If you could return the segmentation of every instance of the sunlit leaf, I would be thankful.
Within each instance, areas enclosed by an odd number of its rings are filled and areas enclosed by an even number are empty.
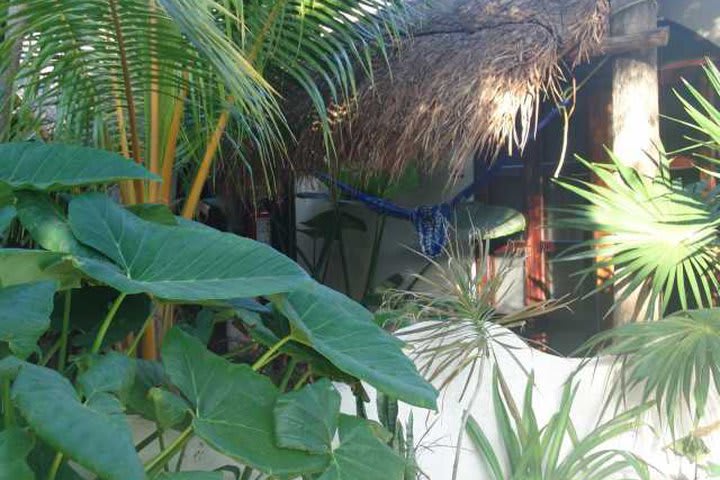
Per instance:
[[[15,189],[54,190],[71,187],[109,183],[127,179],[148,180],[158,180],[158,177],[152,174],[142,167],[119,155],[108,151],[73,145],[47,144],[35,142],[0,144],[0,183],[4,183]]]
[[[211,230],[166,226],[142,220],[101,194],[89,194],[75,198],[70,205],[70,224],[74,234],[81,242],[101,252],[115,263],[105,262],[87,258],[77,258],[77,267],[89,276],[128,294],[144,292],[166,300],[199,301],[250,297],[287,291],[307,279],[307,275],[291,260],[264,244],[234,235]]]
[[[310,346],[327,358],[340,369],[351,375],[364,380],[383,392],[408,403],[423,407],[434,409],[436,404],[437,391],[420,376],[412,362],[402,351],[403,343],[376,325],[370,312],[344,295],[320,284],[310,283],[297,288],[277,304],[290,321],[296,339]]]

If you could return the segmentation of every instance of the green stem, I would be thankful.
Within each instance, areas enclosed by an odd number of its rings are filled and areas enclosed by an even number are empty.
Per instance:
[[[292,335],[288,335],[280,340],[267,351],[252,365],[252,369],[257,372],[267,364],[275,356],[276,352],[285,345],[288,341],[292,340]]]
[[[15,425],[16,423],[15,412],[14,407],[11,401],[10,378],[3,378],[2,383],[2,398],[3,410],[4,426],[6,429]]]
[[[51,466],[47,476],[47,480],[55,480],[56,477],[64,458],[64,456],[61,452],[57,452],[54,458]]]
[[[46,366],[61,347],[61,338],[59,338],[50,348],[42,359],[40,360],[39,365],[42,366]]]
[[[127,294],[121,293],[116,299],[112,305],[102,324],[94,342],[90,353],[95,354],[99,352],[102,346],[104,339],[115,316]]]
[[[312,369],[308,368],[307,372],[300,378],[296,384],[295,383],[294,390],[296,391],[303,387],[304,385],[311,376],[312,374]]]
[[[164,439],[163,432],[158,425],[158,440],[160,451],[164,451],[166,447],[165,441]],[[163,468],[165,472],[169,472],[168,464],[166,462]]]
[[[135,338],[126,353],[130,357],[134,357],[141,340],[145,333],[148,327],[154,319],[155,313],[155,308],[153,310],[146,320]]]
[[[137,444],[135,448],[138,453],[140,452],[148,446],[154,441],[156,440],[160,432],[156,429],[155,431],[146,437]]]
[[[71,306],[72,290],[70,289],[65,291],[62,327],[60,341],[60,350],[58,364],[58,370],[60,373],[64,372],[66,364],[69,331],[70,325],[70,316]]]
[[[298,362],[295,358],[291,358],[289,363],[286,369],[286,371],[280,383],[279,388],[280,392],[285,392],[290,379],[296,368]]]
[[[159,467],[165,465],[185,444],[191,437],[193,432],[192,425],[185,430],[166,448],[162,451],[151,461],[145,466],[146,473],[151,473]]]
[[[178,457],[178,460],[175,467],[175,472],[180,472],[183,463],[187,448],[187,445],[184,445],[181,450]]]

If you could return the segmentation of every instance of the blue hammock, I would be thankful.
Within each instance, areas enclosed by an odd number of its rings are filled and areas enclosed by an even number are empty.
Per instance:
[[[507,155],[500,158],[485,168],[472,184],[466,187],[449,201],[436,205],[423,205],[413,208],[405,208],[385,199],[363,192],[356,188],[325,174],[315,175],[321,180],[332,184],[340,191],[355,200],[362,202],[371,210],[383,215],[411,221],[415,228],[418,237],[420,249],[423,254],[433,258],[441,254],[448,239],[448,226],[450,218],[457,205],[473,195],[478,188],[486,184],[513,156]],[[570,103],[570,98],[546,114],[538,123],[535,136],[560,114],[560,110]]]

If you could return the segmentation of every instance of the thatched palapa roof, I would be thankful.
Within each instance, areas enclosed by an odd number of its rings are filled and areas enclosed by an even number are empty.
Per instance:
[[[571,67],[598,51],[608,23],[609,9],[608,0],[431,0],[432,4],[422,16],[422,21],[412,34],[390,58],[390,68],[379,63],[372,82],[367,78],[358,88],[357,103],[335,107],[334,142],[339,161],[344,164],[356,164],[371,170],[397,171],[413,160],[428,168],[444,164],[456,170],[479,152],[487,152],[489,157],[514,144],[522,147],[535,127],[538,104],[546,94],[557,99],[558,87],[567,66]],[[306,126],[297,134],[298,144],[292,160],[302,167],[328,160],[318,124]]]

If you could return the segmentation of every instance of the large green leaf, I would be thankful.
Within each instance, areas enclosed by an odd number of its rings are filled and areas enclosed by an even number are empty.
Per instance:
[[[138,414],[145,418],[153,421],[157,421],[156,412],[156,404],[150,396],[150,393],[153,388],[169,386],[169,381],[165,373],[163,366],[159,362],[139,359],[134,359],[134,365],[135,375],[133,383],[129,389],[120,392],[120,399],[127,409],[128,413]]]
[[[53,298],[57,285],[53,282],[40,282],[0,288],[0,340],[8,343],[12,352],[20,358],[26,358],[37,349],[36,342],[50,326],[50,317],[53,307]]]
[[[87,400],[96,395],[106,393],[120,394],[129,390],[133,383],[135,375],[135,365],[131,359],[125,355],[115,352],[111,352],[105,355],[96,355],[87,357],[83,363],[87,363],[87,369],[78,376],[77,381],[78,386]]]
[[[271,475],[287,476],[321,471],[327,466],[327,457],[279,447],[275,444],[273,408],[279,395],[278,391],[268,378],[256,373],[246,365],[233,364],[209,351],[198,340],[176,327],[168,333],[163,345],[162,359],[170,379],[193,405],[196,413],[193,423],[195,433],[220,452]]]
[[[523,231],[526,226],[525,217],[519,212],[511,208],[484,204],[477,202],[471,202],[458,205],[453,213],[453,225],[460,234],[472,235],[487,240],[505,237]]]
[[[94,257],[98,255],[80,243],[73,235],[65,215],[46,193],[33,191],[18,191],[17,195],[17,212],[21,223],[28,231],[37,244],[49,251],[73,254],[90,257]]]
[[[0,144],[0,183],[4,183],[16,189],[52,190],[103,183],[111,183],[121,180],[160,180],[141,166],[117,154],[108,151],[73,145],[47,144],[36,142],[25,143],[16,143]]]
[[[372,479],[395,480],[402,480],[404,476],[405,462],[385,444],[376,437],[368,422],[342,415],[339,426],[341,443],[339,447],[333,451],[329,468],[317,480],[365,480]]]
[[[290,447],[325,455],[328,459],[328,468],[318,477],[327,480],[359,480],[376,479],[399,480],[403,478],[405,463],[385,442],[378,437],[373,429],[375,424],[364,419],[340,414],[340,396],[328,380],[322,380],[297,391],[282,395],[278,398],[275,409],[276,425],[276,434],[278,443]],[[333,441],[339,429],[340,445],[334,448]],[[380,428],[383,433],[387,432]]]
[[[18,428],[11,428],[0,432],[0,480],[35,480],[35,476],[27,463],[26,458],[33,448],[33,437],[27,432]]]
[[[60,253],[38,250],[16,249],[0,249],[0,286],[10,286],[20,284],[43,281],[57,281],[63,289],[78,285],[81,277],[80,272],[74,268],[67,256]]]
[[[101,194],[89,194],[75,198],[70,205],[70,224],[74,234],[82,242],[101,252],[117,264],[86,258],[77,259],[77,266],[91,277],[126,293],[148,293],[163,299],[181,301],[198,301],[250,297],[288,291],[308,277],[294,262],[264,244],[233,235],[211,230],[168,226],[142,220]]]
[[[24,365],[12,386],[13,400],[33,431],[51,446],[79,464],[107,480],[145,480],[144,470],[135,450],[131,434],[120,404],[108,394],[95,394],[92,402],[83,403],[68,380],[52,370],[33,365]]]
[[[275,406],[275,431],[277,443],[281,447],[297,449],[319,454],[327,453],[331,451],[333,440],[339,419],[341,398],[329,380],[323,379],[315,383],[304,387],[300,390],[283,395],[278,400]]]
[[[0,239],[2,236],[9,227],[16,216],[17,212],[15,207],[12,206],[0,207]]]
[[[344,295],[320,284],[308,283],[299,287],[277,303],[291,323],[295,339],[313,347],[340,369],[351,375],[368,382],[382,392],[411,404],[432,409],[436,407],[437,390],[418,374],[418,370],[402,350],[403,343],[376,325],[370,312]]]

